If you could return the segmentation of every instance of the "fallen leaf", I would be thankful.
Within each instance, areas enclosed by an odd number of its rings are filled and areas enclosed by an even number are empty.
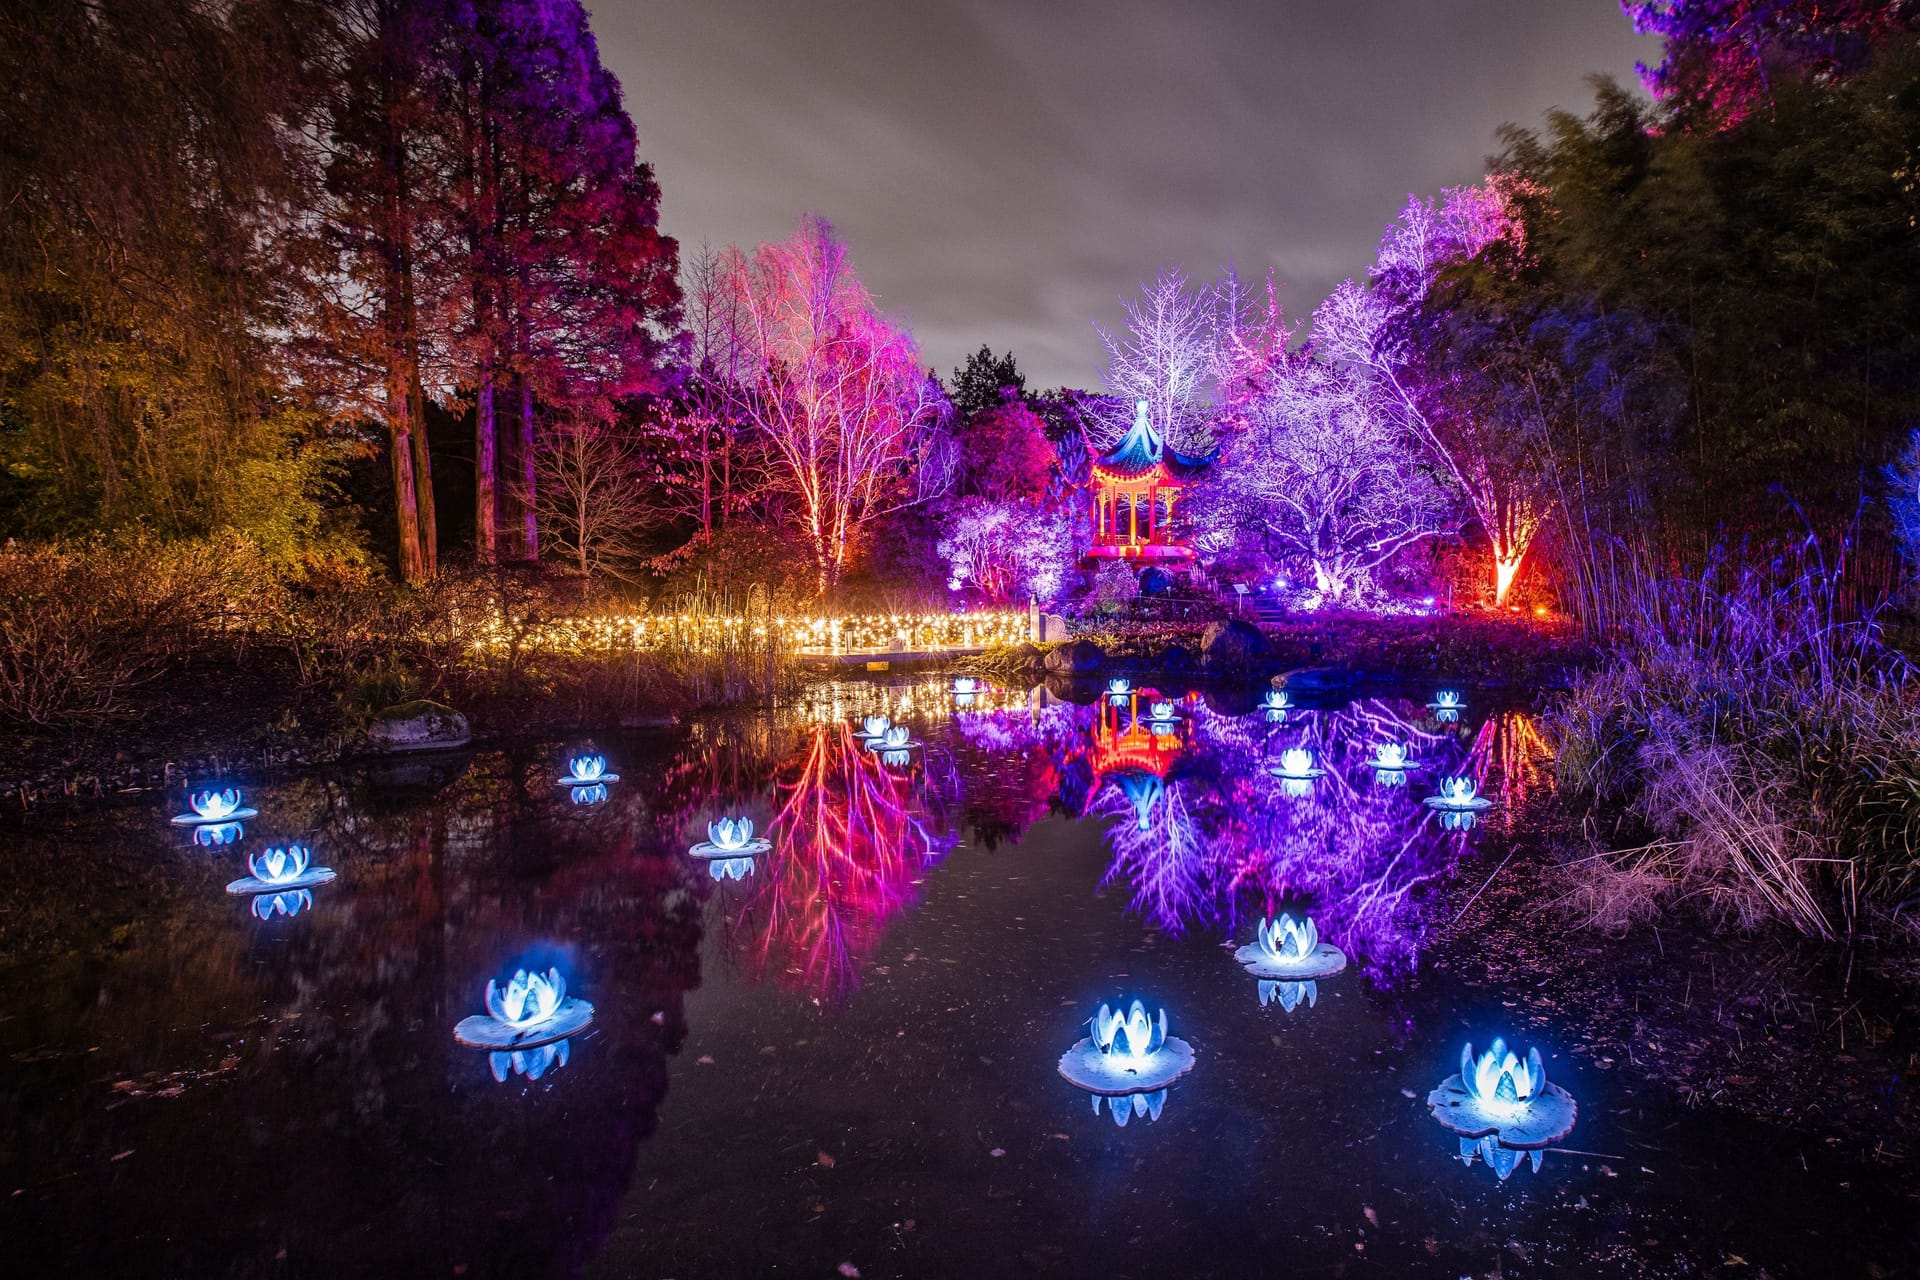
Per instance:
[[[817,1153],[817,1164],[825,1168],[832,1169],[836,1164],[836,1160],[832,1155],[823,1150]]]

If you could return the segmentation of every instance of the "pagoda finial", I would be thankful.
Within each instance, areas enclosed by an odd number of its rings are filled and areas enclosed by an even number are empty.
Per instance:
[[[1151,430],[1149,414],[1149,401],[1145,398],[1136,400],[1136,415],[1134,425],[1135,430]]]

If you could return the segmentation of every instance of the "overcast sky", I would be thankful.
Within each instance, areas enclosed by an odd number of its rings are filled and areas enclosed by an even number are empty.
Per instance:
[[[945,373],[983,342],[1015,353],[1032,386],[1098,386],[1102,360],[1094,323],[1117,324],[1121,297],[1169,264],[1207,278],[1233,263],[1250,279],[1276,271],[1288,310],[1304,316],[1338,280],[1363,268],[1381,231],[1407,196],[1478,178],[1502,123],[1537,124],[1549,106],[1589,107],[1588,73],[1606,72],[1632,82],[1634,61],[1655,54],[1611,0],[1203,0],[1186,3],[1053,0],[589,0],[604,62],[621,78],[642,144],[663,185],[663,227],[690,253],[702,243],[749,245],[788,234],[803,211],[834,221],[883,308],[912,326],[927,362]]]

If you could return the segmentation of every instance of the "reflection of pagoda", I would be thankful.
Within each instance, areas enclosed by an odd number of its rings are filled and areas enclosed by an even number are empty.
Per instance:
[[[1155,731],[1144,719],[1140,711],[1162,696],[1148,689],[1129,693],[1124,704],[1106,696],[1100,703],[1091,756],[1096,791],[1102,783],[1113,782],[1134,807],[1138,827],[1144,831],[1149,827],[1152,810],[1164,793],[1164,784],[1187,747],[1184,718],[1179,732]]]
[[[1194,549],[1173,535],[1172,518],[1176,496],[1214,462],[1217,453],[1195,458],[1168,448],[1149,420],[1148,401],[1139,400],[1133,425],[1114,447],[1092,464],[1094,537],[1087,560],[1116,559],[1181,568],[1193,561]]]

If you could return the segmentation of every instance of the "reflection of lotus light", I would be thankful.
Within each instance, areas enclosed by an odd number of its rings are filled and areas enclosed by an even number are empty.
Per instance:
[[[1486,809],[1491,806],[1491,801],[1478,795],[1477,783],[1473,778],[1464,776],[1448,776],[1440,780],[1438,794],[1427,798],[1425,803],[1432,808],[1448,811],[1468,812]]]
[[[1093,1112],[1097,1116],[1105,1103],[1117,1126],[1124,1127],[1130,1119],[1144,1115],[1151,1121],[1157,1121],[1164,1107],[1168,1091],[1163,1088],[1155,1091],[1103,1096],[1098,1094],[1092,1096]]]
[[[1404,744],[1398,743],[1384,743],[1376,746],[1372,766],[1378,770],[1404,770],[1410,767],[1408,747]]]
[[[1263,1008],[1272,1002],[1278,1002],[1285,1012],[1291,1013],[1303,1000],[1311,1009],[1317,1002],[1317,981],[1281,981],[1262,979],[1257,983],[1259,1002]]]
[[[1112,678],[1107,683],[1107,695],[1110,701],[1117,705],[1125,704],[1131,697],[1132,689],[1130,681],[1124,678]]]
[[[1178,719],[1174,702],[1166,700],[1157,700],[1151,704],[1148,715],[1149,720],[1158,723],[1170,723]]]
[[[1434,712],[1436,720],[1442,723],[1451,723],[1457,721],[1465,701],[1457,691],[1443,690],[1436,693],[1433,702],[1427,705]]]
[[[539,1080],[550,1068],[567,1064],[570,1054],[570,1040],[564,1039],[532,1048],[510,1051],[495,1051],[488,1054],[489,1069],[496,1082],[504,1083],[510,1074],[523,1076],[530,1082]]]
[[[956,677],[952,683],[952,692],[961,695],[971,695],[980,692],[980,682],[974,678],[968,677]]]
[[[570,772],[557,781],[562,785],[583,787],[613,782],[618,780],[619,775],[608,772],[605,757],[597,754],[591,754],[572,758],[569,763]]]
[[[188,801],[191,812],[175,816],[171,822],[178,825],[222,824],[256,816],[256,810],[242,806],[242,793],[237,789],[230,788],[220,791],[208,790],[189,794]]]
[[[596,783],[590,786],[574,786],[570,794],[572,803],[576,805],[589,806],[604,802],[610,796],[607,787],[604,783]]]
[[[1074,1045],[1058,1062],[1061,1075],[1080,1088],[1102,1095],[1138,1093],[1162,1089],[1193,1066],[1193,1050],[1185,1041],[1168,1037],[1165,1010],[1150,1018],[1143,1002],[1136,999],[1125,1013],[1103,1003],[1091,1021],[1091,1034]]]
[[[862,728],[862,736],[871,740],[881,739],[887,732],[891,723],[889,718],[885,716],[869,716],[864,718]]]
[[[330,882],[336,874],[329,868],[312,865],[310,849],[295,845],[284,848],[270,848],[250,856],[248,862],[249,876],[229,883],[226,890],[233,894],[256,894],[306,888]]]
[[[1343,952],[1330,944],[1321,941],[1317,927],[1305,914],[1297,920],[1288,913],[1283,913],[1276,919],[1259,922],[1256,942],[1237,949],[1235,960],[1258,978],[1296,982],[1330,977],[1344,970],[1347,960]]]
[[[199,825],[193,829],[193,841],[196,846],[205,847],[221,847],[237,843],[244,835],[244,829],[241,823],[235,822]]]
[[[255,918],[266,920],[278,916],[291,917],[312,906],[312,896],[308,889],[256,894],[251,898],[250,909]]]
[[[1470,832],[1476,824],[1477,814],[1471,810],[1449,810],[1441,810],[1439,817],[1441,829],[1448,832]]]
[[[1286,796],[1296,799],[1305,798],[1311,794],[1313,780],[1324,775],[1324,770],[1317,767],[1312,752],[1305,748],[1294,747],[1283,750],[1277,761],[1269,766],[1271,772],[1281,780],[1281,790]]]
[[[771,850],[771,841],[754,836],[755,825],[749,816],[736,818],[722,817],[709,823],[707,829],[708,839],[691,847],[690,854],[699,858],[728,860],[744,858],[748,860]]]
[[[1476,1057],[1470,1043],[1462,1051],[1459,1074],[1450,1077],[1428,1095],[1429,1111],[1447,1128],[1466,1138],[1496,1137],[1501,1145],[1518,1149],[1539,1149],[1559,1140],[1572,1130],[1578,1112],[1573,1099],[1564,1089],[1549,1083],[1537,1046],[1523,1060],[1496,1037],[1488,1051]]]
[[[1536,1174],[1541,1168],[1545,1152],[1544,1147],[1522,1151],[1504,1146],[1490,1135],[1476,1140],[1463,1137],[1458,1140],[1458,1158],[1470,1167],[1477,1157],[1484,1160],[1503,1183],[1517,1169],[1523,1160],[1529,1161]]]
[[[755,871],[756,861],[753,857],[746,857],[709,859],[708,864],[712,878],[717,881],[724,880],[740,881]]]
[[[557,1041],[580,1031],[592,1021],[593,1005],[566,995],[566,985],[556,966],[542,974],[518,969],[504,987],[489,978],[484,997],[487,1013],[462,1019],[455,1030],[455,1040],[470,1047],[499,1050],[525,1049]]]

